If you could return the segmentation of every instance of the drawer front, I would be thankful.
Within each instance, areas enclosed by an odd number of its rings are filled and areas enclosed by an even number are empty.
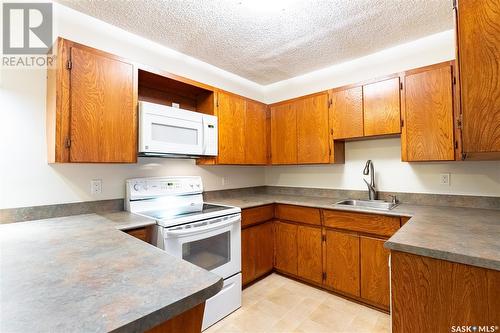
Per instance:
[[[316,208],[303,207],[299,206],[291,205],[285,205],[281,204],[276,206],[276,218],[283,220],[293,221],[315,225],[321,225],[320,210]]]
[[[274,215],[274,205],[270,204],[272,205],[268,205],[250,208],[244,209],[242,211],[242,227],[248,226],[267,221],[273,219]]]
[[[393,235],[400,227],[400,218],[375,214],[355,213],[338,211],[324,210],[324,225],[328,227],[343,229],[352,231],[368,233],[388,237]]]

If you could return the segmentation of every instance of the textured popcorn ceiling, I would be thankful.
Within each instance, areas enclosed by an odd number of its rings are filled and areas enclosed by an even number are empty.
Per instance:
[[[261,84],[269,84],[359,57],[393,46],[453,28],[452,0],[249,0],[56,0],[67,6],[206,62]]]

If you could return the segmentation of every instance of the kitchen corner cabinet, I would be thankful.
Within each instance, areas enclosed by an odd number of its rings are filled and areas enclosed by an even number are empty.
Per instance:
[[[227,92],[219,91],[217,95],[216,115],[218,116],[218,147],[219,149],[217,158],[207,158],[198,160],[198,164],[246,165],[266,165],[268,160],[267,127],[267,105]]]
[[[484,0],[480,1],[466,0],[459,0],[457,10],[457,35],[460,91],[461,103],[462,158],[469,159],[500,159],[500,31],[499,27],[500,17],[500,2],[496,0]]]
[[[404,109],[402,139],[402,161],[451,161],[455,159],[454,120],[453,95],[453,82],[452,67],[451,62],[447,62],[407,72],[404,79],[403,89],[404,93]]]
[[[136,163],[137,156],[137,70],[132,63],[111,54],[60,38],[57,42],[57,60],[54,68],[48,70],[47,103],[47,129],[48,159],[49,163],[60,162],[119,163]]]
[[[270,106],[271,128],[271,164],[312,164],[343,163],[344,159],[344,154],[343,145],[334,145],[331,135],[330,128],[330,117],[328,97],[328,92],[323,92],[275,104]]]

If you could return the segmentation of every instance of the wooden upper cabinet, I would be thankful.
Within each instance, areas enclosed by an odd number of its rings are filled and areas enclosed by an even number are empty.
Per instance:
[[[333,110],[333,139],[343,139],[361,137],[363,136],[363,114],[362,91],[362,86],[341,90],[336,90],[332,91],[332,104],[331,106]]]
[[[82,45],[59,38],[58,43],[58,62],[55,69],[48,71],[47,110],[48,162],[83,162],[128,163],[137,162],[137,71],[133,64],[113,55]]]
[[[462,148],[465,158],[482,159],[500,159],[500,10],[500,2],[496,0],[484,0],[480,1],[466,0],[459,0],[458,5],[457,16],[458,28],[458,57],[460,69],[460,82],[462,121]]]
[[[270,107],[271,117],[271,158],[272,164],[297,164],[297,118],[296,105],[292,103],[282,103],[284,104],[275,105]]]
[[[245,120],[245,164],[263,165],[267,164],[268,159],[267,144],[267,105],[257,102],[248,100],[246,101]]]
[[[219,164],[245,164],[245,100],[239,96],[223,92],[218,92],[218,108],[217,112],[218,120],[218,124],[219,148],[217,160]]]
[[[402,160],[407,161],[439,161],[455,159],[454,142],[452,75],[452,65],[448,62],[443,64],[435,65],[426,68],[408,72],[405,78],[404,88],[405,100],[404,126],[402,132]]]
[[[299,164],[329,163],[330,159],[330,150],[329,141],[330,137],[329,130],[328,105],[328,94],[325,92],[320,94],[304,98],[296,101],[297,131],[297,159]]]
[[[363,86],[363,106],[364,128],[364,136],[370,136],[392,134],[396,134],[401,132],[400,99],[400,80],[397,76],[396,78],[389,79],[369,84]]]

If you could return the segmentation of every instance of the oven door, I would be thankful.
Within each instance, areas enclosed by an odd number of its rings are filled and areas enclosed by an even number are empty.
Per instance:
[[[164,231],[164,244],[166,252],[175,256],[183,259],[212,272],[224,278],[227,278],[241,271],[241,214],[232,214],[232,215],[195,222],[175,227],[167,228]]]
[[[203,124],[203,115],[198,113],[145,102],[141,102],[140,107],[139,154],[168,154],[191,155],[201,155],[204,149]]]

